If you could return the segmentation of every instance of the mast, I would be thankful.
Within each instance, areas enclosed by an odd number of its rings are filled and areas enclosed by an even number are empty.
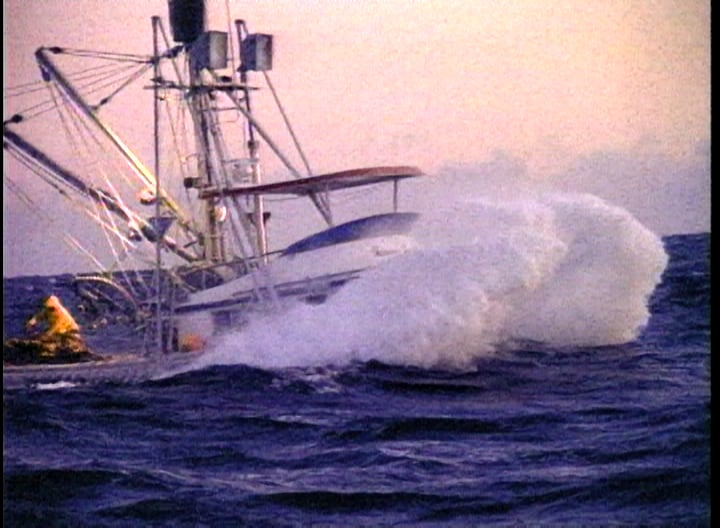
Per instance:
[[[161,192],[160,181],[160,132],[159,128],[160,114],[158,86],[156,81],[153,86],[153,114],[154,128],[153,132],[154,144],[155,193],[155,217],[159,220],[161,213],[161,202],[159,198]],[[156,320],[157,324],[156,341],[156,351],[163,351],[162,300],[163,296],[162,287],[162,242],[159,238],[155,243],[156,255],[156,268],[155,272],[156,288]],[[158,44],[160,19],[157,15],[151,18],[153,37],[153,78],[157,80],[160,76],[159,59],[159,48]]]
[[[168,5],[173,39],[183,44],[187,52],[189,69],[189,81],[186,95],[191,116],[198,153],[197,160],[198,181],[192,186],[209,187],[219,184],[213,158],[213,137],[215,133],[212,120],[213,105],[210,95],[211,86],[206,86],[203,81],[203,70],[218,66],[213,62],[226,57],[214,57],[221,53],[212,46],[219,44],[211,34],[205,31],[206,23],[206,12],[204,0],[169,0]],[[204,204],[204,224],[202,245],[204,249],[206,259],[214,263],[224,262],[226,258],[225,244],[222,230],[217,215],[216,200],[206,200]]]
[[[255,229],[256,237],[257,254],[261,257],[264,263],[267,263],[268,242],[265,224],[264,203],[264,199],[260,194],[253,198],[254,208],[253,213],[253,224]],[[255,138],[255,128],[249,119],[247,125],[249,138],[247,143],[249,156],[251,160],[251,177],[253,185],[259,185],[262,181],[260,167],[258,161],[258,143]],[[241,82],[247,115],[252,116],[252,111],[250,95],[250,91],[248,85],[248,74],[249,66],[247,58],[241,52],[240,81]],[[243,41],[242,34],[242,30],[245,26],[244,21],[238,20],[235,21],[239,46],[241,50]]]
[[[193,116],[193,121],[195,128],[195,137],[198,148],[198,173],[200,180],[200,185],[204,187],[210,187],[219,183],[215,181],[215,170],[213,165],[211,140],[212,126],[209,117],[212,108],[207,91],[202,85],[201,70],[193,65],[191,59],[189,103],[189,107]],[[209,200],[204,203],[204,219],[205,223],[204,244],[207,259],[212,262],[217,263],[224,261],[225,253],[223,234],[219,224],[216,212],[215,201]]]

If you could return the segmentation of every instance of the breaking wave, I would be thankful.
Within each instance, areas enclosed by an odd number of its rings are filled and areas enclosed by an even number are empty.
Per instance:
[[[255,318],[240,330],[228,329],[197,362],[197,368],[217,364],[244,364],[264,368],[347,364],[352,362],[376,360],[390,364],[446,368],[469,367],[477,359],[513,342],[531,340],[555,346],[595,346],[620,344],[634,340],[649,318],[648,301],[668,262],[661,239],[639,223],[629,212],[589,195],[549,194],[536,198],[506,202],[470,200],[435,209],[420,218],[409,235],[416,247],[383,263],[349,283],[322,305],[299,304],[282,313]]]

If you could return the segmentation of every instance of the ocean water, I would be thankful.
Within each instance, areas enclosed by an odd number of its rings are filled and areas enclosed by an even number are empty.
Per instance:
[[[584,225],[576,203],[554,203],[552,230],[543,209],[503,210],[474,209],[484,222],[489,214],[505,226],[528,226],[501,240],[480,234],[463,243],[441,233],[444,245],[428,243],[339,293],[329,306],[302,306],[282,319],[257,321],[242,331],[230,331],[185,371],[133,382],[63,383],[4,390],[4,521],[7,526],[589,526],[710,526],[710,234],[680,235],[661,239],[668,264],[650,236],[628,225],[625,218],[602,208],[602,233]],[[74,300],[68,276],[4,279],[4,337],[17,335],[42,296],[55,292],[72,307]],[[89,337],[100,347],[106,337],[101,329]],[[408,289],[406,280],[425,282],[423,290]]]

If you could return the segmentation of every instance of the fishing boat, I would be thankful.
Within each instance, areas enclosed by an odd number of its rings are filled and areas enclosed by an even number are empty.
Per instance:
[[[37,85],[5,90],[13,96],[43,92],[47,99],[12,114],[3,121],[3,149],[37,177],[30,187],[6,170],[5,185],[50,227],[51,240],[65,243],[84,256],[96,271],[72,277],[86,320],[125,325],[144,336],[143,358],[203,350],[215,335],[241,326],[251,317],[300,302],[320,303],[366,270],[409,249],[406,234],[419,216],[416,212],[400,210],[399,181],[424,175],[416,166],[401,165],[355,168],[322,174],[314,173],[269,76],[273,67],[273,35],[251,32],[247,21],[235,19],[230,31],[208,30],[206,6],[202,0],[168,0],[169,30],[160,16],[151,17],[152,53],[141,55],[60,47],[41,47],[35,52],[40,78]],[[152,95],[152,128],[144,132],[143,149],[152,144],[152,167],[115,128],[114,121],[128,121],[123,113],[140,93]],[[330,198],[383,184],[389,189],[386,209],[339,221]],[[307,202],[306,214],[319,214],[324,227],[280,246],[270,236],[298,223],[297,216],[283,218],[272,208],[291,198]],[[290,151],[268,130],[256,108],[269,106],[268,99],[275,105]],[[260,156],[261,147],[271,155],[282,179],[267,179]],[[68,217],[49,217],[42,202],[63,200]],[[39,121],[48,147],[33,139],[31,132]],[[40,197],[31,194],[43,183]],[[114,364],[105,362],[101,369],[110,370]],[[73,223],[71,213],[85,219]]]

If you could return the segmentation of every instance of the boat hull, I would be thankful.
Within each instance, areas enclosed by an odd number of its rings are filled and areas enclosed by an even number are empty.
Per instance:
[[[3,365],[3,382],[4,390],[10,390],[26,388],[40,388],[60,384],[82,385],[104,383],[135,383],[155,379],[188,366],[194,359],[193,355],[177,353],[151,356],[136,354],[120,354],[112,356],[105,356],[102,361],[93,361],[78,363],[23,365]]]
[[[194,294],[175,310],[175,327],[180,350],[202,350],[212,336],[227,330],[241,328],[253,314],[269,310],[277,310],[298,302],[313,304],[322,303],[347,283],[360,277],[364,271],[414,247],[414,241],[403,235],[390,235],[358,240],[284,255],[260,270],[224,284]]]

